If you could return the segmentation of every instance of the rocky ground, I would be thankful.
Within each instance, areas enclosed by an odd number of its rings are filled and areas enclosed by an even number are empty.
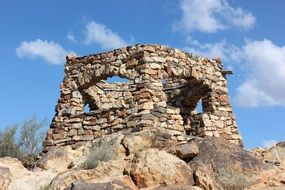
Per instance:
[[[129,134],[118,134],[110,135],[86,144],[75,149],[68,147],[58,147],[54,148],[42,157],[37,163],[37,167],[30,171],[23,167],[19,160],[11,158],[0,158],[0,190],[46,190],[50,189],[57,190],[115,190],[119,189],[134,190],[138,189],[151,190],[237,190],[245,189],[250,190],[278,190],[285,189],[285,142],[281,142],[274,146],[268,149],[256,149],[247,151],[240,147],[230,143],[220,138],[189,138],[187,141],[178,143],[171,141],[168,135],[156,132],[145,131]]]

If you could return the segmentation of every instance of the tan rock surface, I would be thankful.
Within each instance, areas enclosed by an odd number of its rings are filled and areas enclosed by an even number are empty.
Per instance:
[[[27,170],[18,159],[12,158],[0,158],[0,189],[15,190],[38,190],[40,187],[50,183],[50,182],[56,175],[57,174],[50,171],[41,171],[39,170],[34,172],[30,171]]]
[[[153,146],[154,138],[152,133],[150,132],[141,132],[135,135],[131,135],[125,136],[125,137],[122,142],[123,146],[127,149],[129,154],[133,154],[137,153],[142,150],[149,148]]]
[[[53,171],[49,171],[43,170],[45,171],[41,171],[31,172],[29,175],[23,176],[17,179],[13,179],[9,186],[9,190],[39,190],[39,189],[44,187],[49,184],[52,180],[57,174],[52,172]]]
[[[267,149],[262,149],[258,148],[251,151],[259,156],[261,160],[262,160],[269,165],[271,169],[266,171],[261,172],[258,176],[258,178],[253,185],[248,188],[248,190],[274,190],[274,189],[278,190],[285,189],[285,142],[280,142],[273,146]]]
[[[196,175],[196,181],[199,181],[199,184],[207,190],[214,189],[215,188],[210,186],[216,186],[215,189],[237,189],[235,190],[244,189],[254,183],[258,178],[258,174],[270,168],[258,158],[253,156],[242,148],[236,145],[229,143],[221,138],[216,138],[210,137],[206,138],[197,140],[197,143],[199,147],[199,154],[192,159],[189,163],[194,171],[194,175]]]
[[[160,151],[157,149],[147,149],[136,155],[130,173],[134,181],[139,188],[145,187],[149,187],[161,185],[171,185],[175,184],[180,185],[192,185],[193,181],[192,172],[189,166],[185,162],[174,156],[164,151]]]
[[[84,147],[79,148],[75,150],[71,149],[72,148],[68,146],[66,147],[54,147],[38,161],[37,165],[38,167],[46,170],[50,170],[54,172],[61,172],[66,171],[69,167],[79,165],[84,161],[84,157],[83,156],[86,148]]]
[[[285,170],[270,170],[268,171],[260,172],[259,177],[252,186],[248,187],[247,190],[256,190],[275,189],[285,189]]]
[[[274,164],[278,166],[281,166],[285,168],[285,142],[279,142],[274,146],[262,152],[262,156],[265,162],[273,163]]]
[[[0,167],[0,190],[7,190],[10,183],[12,179],[11,178],[12,175],[9,169],[4,167]]]
[[[106,162],[102,162],[94,169],[85,170],[81,169],[75,169],[60,173],[55,177],[50,186],[56,190],[62,190],[67,187],[69,187],[72,183],[82,181],[98,183],[102,182],[111,181],[109,180],[114,178],[121,177],[122,177],[124,172],[126,168],[130,167],[128,161],[123,160],[125,159],[122,159],[118,160],[113,160]]]
[[[284,144],[280,143],[275,146],[268,149],[262,149],[254,150],[250,153],[237,145],[231,144],[221,138],[198,138],[187,141],[176,142],[171,140],[167,134],[147,131],[141,132],[106,136],[101,139],[96,139],[78,148],[74,149],[67,147],[57,147],[44,156],[39,162],[41,168],[37,168],[33,171],[29,171],[23,167],[19,160],[10,158],[0,158],[0,190],[38,190],[48,185],[50,189],[57,190],[81,190],[102,189],[117,190],[121,189],[132,190],[142,189],[147,190],[223,190],[231,189],[238,190],[246,189],[247,190],[278,190],[285,189],[285,183]],[[111,151],[118,155],[110,160],[98,160],[98,165],[93,169],[82,169],[91,149],[99,149],[103,149],[99,153]],[[105,150],[102,143],[108,145]]]
[[[186,143],[177,144],[172,146],[171,145],[165,148],[164,150],[180,158],[181,159],[185,160],[193,158],[199,153],[199,148],[196,142],[192,141],[188,142],[184,142]]]
[[[201,166],[195,171],[194,175],[195,179],[196,179],[195,184],[205,190],[214,190],[223,189],[217,182],[216,183],[214,178],[210,173],[211,169],[210,169],[205,166]]]
[[[0,158],[0,167],[7,168],[8,168],[11,173],[11,177],[14,179],[29,175],[32,173],[26,169],[18,159],[14,158],[11,158],[7,157],[5,158]]]
[[[140,190],[202,190],[201,188],[197,186],[181,185],[164,185],[166,186],[162,186],[151,188],[143,188]]]
[[[138,189],[129,176],[122,176],[124,177],[119,177],[111,180],[107,182],[99,183],[80,182],[76,182],[71,185],[72,186],[65,189],[66,190],[106,190],[138,190]]]

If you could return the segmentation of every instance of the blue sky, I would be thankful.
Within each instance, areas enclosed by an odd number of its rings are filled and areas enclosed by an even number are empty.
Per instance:
[[[200,55],[211,57],[221,57],[226,68],[234,70],[234,75],[228,77],[229,91],[234,111],[237,117],[237,121],[246,147],[264,146],[279,140],[285,140],[285,124],[284,120],[285,112],[285,13],[284,9],[285,5],[284,0],[238,0],[154,0],[124,0],[120,1],[104,0],[69,1],[65,0],[36,1],[29,0],[23,1],[7,0],[1,2],[0,11],[0,51],[1,57],[0,82],[0,128],[22,121],[36,114],[40,119],[46,117],[51,120],[54,114],[54,110],[59,94],[59,85],[63,78],[64,71],[65,55],[74,51],[78,56],[106,51],[123,46],[140,43],[155,43],[167,45]]]

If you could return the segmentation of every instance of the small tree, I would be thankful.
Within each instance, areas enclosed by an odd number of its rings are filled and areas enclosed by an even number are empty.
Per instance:
[[[42,129],[43,129],[47,122],[46,123],[46,119],[42,120],[43,121],[38,122],[35,116],[32,116],[32,118],[27,120],[23,122],[23,125],[20,130],[20,136],[18,141],[20,150],[21,150],[22,156],[26,157],[28,156],[37,155],[41,152],[43,139],[44,139],[44,133]]]
[[[5,157],[9,156],[10,157],[14,157],[18,158],[20,155],[20,149],[17,143],[16,144],[16,139],[17,125],[12,125],[14,126],[7,127],[4,131],[0,131],[0,157]]]
[[[0,157],[13,157],[17,158],[22,161],[23,165],[28,168],[32,168],[33,167],[42,148],[42,144],[44,137],[45,132],[44,128],[47,123],[45,119],[41,121],[37,121],[37,117],[33,116],[31,118],[25,121],[20,125],[18,124],[8,127],[2,132],[0,130]]]

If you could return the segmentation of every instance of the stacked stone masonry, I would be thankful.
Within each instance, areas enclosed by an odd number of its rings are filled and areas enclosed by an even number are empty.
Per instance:
[[[136,45],[107,52],[81,57],[71,55],[67,56],[64,79],[60,86],[61,92],[52,122],[44,143],[44,151],[48,151],[52,146],[77,145],[112,133],[135,132],[143,130],[157,130],[170,135],[173,140],[182,141],[191,136],[198,136],[203,137],[207,136],[222,137],[233,143],[242,145],[241,137],[237,130],[237,126],[228,97],[226,74],[219,59],[209,59],[200,57],[161,45]],[[108,83],[107,79],[114,76],[125,78],[128,82]],[[202,104],[202,111],[198,113],[197,106],[200,100]]]

